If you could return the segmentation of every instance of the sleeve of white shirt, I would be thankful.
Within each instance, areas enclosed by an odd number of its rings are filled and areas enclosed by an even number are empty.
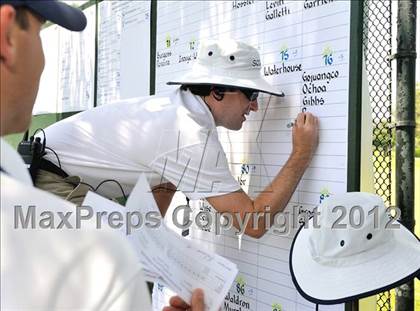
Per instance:
[[[140,265],[133,251],[123,237],[114,232],[92,228],[70,229],[58,228],[58,212],[66,213],[73,212],[70,220],[74,225],[76,208],[75,206],[52,195],[21,183],[1,173],[1,285],[1,310],[150,310],[150,298]],[[23,228],[21,223],[16,226],[15,206],[21,206],[25,212],[30,205],[37,209],[34,213],[35,227]],[[40,228],[39,221],[44,211],[52,211],[55,216],[55,229]],[[24,213],[24,218],[29,214]]]
[[[163,154],[156,158],[150,165],[152,169],[163,177],[162,180],[168,180],[180,190],[188,197],[193,200],[223,195],[229,193],[234,192],[240,189],[240,185],[230,172],[226,156],[220,143],[217,139],[211,136],[205,143],[184,146],[176,150],[170,151]]]

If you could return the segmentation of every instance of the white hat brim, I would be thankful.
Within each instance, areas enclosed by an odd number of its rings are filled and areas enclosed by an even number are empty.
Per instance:
[[[262,92],[281,97],[285,94],[271,85],[264,79],[262,77],[251,79],[243,79],[233,78],[225,76],[215,75],[200,75],[196,73],[192,72],[185,75],[178,80],[167,82],[168,85],[178,85],[182,84],[195,85],[216,85],[237,87],[253,89]]]
[[[337,304],[365,297],[394,288],[419,275],[420,271],[420,242],[414,234],[401,225],[399,229],[395,229],[395,238],[389,250],[385,255],[361,264],[350,266],[328,266],[314,261],[311,255],[309,247],[309,238],[313,229],[311,220],[306,228],[301,228],[296,235],[292,244],[289,261],[289,266],[293,282],[301,295],[309,301],[320,304]]]

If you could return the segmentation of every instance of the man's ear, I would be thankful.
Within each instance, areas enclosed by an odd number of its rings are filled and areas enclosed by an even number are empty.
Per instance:
[[[0,6],[0,54],[1,62],[7,66],[14,64],[15,52],[15,47],[13,43],[12,36],[12,31],[15,26],[16,11],[13,6],[5,4]]]
[[[219,101],[223,100],[223,96],[224,97],[222,92],[217,88],[212,88],[211,93],[212,97],[218,101]]]

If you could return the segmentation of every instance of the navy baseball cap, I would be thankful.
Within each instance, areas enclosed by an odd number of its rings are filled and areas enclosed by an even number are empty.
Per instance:
[[[61,26],[69,30],[74,31],[82,31],[86,27],[87,21],[86,17],[82,11],[76,8],[74,8],[62,2],[54,0],[0,0],[0,4],[9,4],[16,7],[18,6],[22,6],[26,7],[31,10],[45,19]]]

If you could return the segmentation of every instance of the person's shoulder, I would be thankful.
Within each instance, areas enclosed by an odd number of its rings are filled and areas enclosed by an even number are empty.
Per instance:
[[[129,246],[128,242],[119,234],[111,230],[97,229],[95,225],[92,221],[81,222],[80,226],[77,225],[77,220],[78,210],[75,205],[56,196],[47,192],[21,182],[1,172],[1,208],[2,224],[6,232],[16,236],[25,236],[34,240],[43,240],[42,244],[48,242],[51,247],[59,245],[74,245],[69,248],[75,250],[84,248],[89,249],[89,253],[99,257],[107,258],[117,266],[117,263],[123,263],[136,265],[138,262],[134,253]],[[34,220],[34,229],[30,223],[30,228],[14,228],[22,230],[6,230],[8,228],[16,227],[16,221],[21,220],[22,216],[25,218]],[[42,219],[46,219],[47,214],[52,222],[50,228],[43,228],[40,224]],[[68,214],[67,221],[62,227],[58,226],[60,219],[60,215]],[[23,211],[23,215],[19,216],[19,210]],[[19,219],[15,219],[17,214]]]
[[[5,288],[19,288],[19,292],[9,290],[5,292],[5,298],[1,303],[12,308],[17,305],[21,308],[30,308],[35,300],[40,309],[85,309],[90,302],[109,304],[114,309],[125,309],[134,303],[148,303],[145,281],[137,257],[125,238],[113,231],[86,226],[68,228],[66,223],[63,227],[58,227],[56,221],[72,212],[68,220],[74,227],[76,210],[74,205],[50,194],[30,186],[2,173],[1,178],[1,195],[2,258],[7,264],[2,271],[2,279],[6,284]],[[33,289],[33,285],[39,277],[39,271],[49,271],[42,274],[44,282],[38,287]],[[16,220],[23,218],[31,218],[35,219],[33,229],[31,220],[26,221],[26,229],[21,223],[16,226]],[[37,212],[16,214],[16,205],[26,211],[31,207]],[[56,293],[54,302],[55,306],[51,308],[49,296],[51,292]],[[53,227],[47,228],[40,226],[42,218],[45,227],[46,221],[52,221]],[[90,295],[88,300],[84,295],[87,291]]]
[[[149,108],[155,108],[155,110],[157,110],[170,106],[176,106],[178,103],[177,97],[175,92],[169,92],[167,93],[160,93],[153,95],[148,96],[148,97],[143,99],[142,104],[148,107]]]
[[[1,209],[2,213],[12,213],[15,206],[24,207],[36,207],[37,209],[35,215],[39,215],[45,212],[50,212],[56,214],[68,211],[72,212],[73,214],[77,214],[77,207],[72,203],[62,199],[58,196],[24,183],[19,180],[14,178],[7,174],[1,172],[0,176],[1,180]],[[91,223],[89,223],[85,229],[92,230]],[[107,235],[107,239],[110,235],[104,231],[103,235]],[[82,232],[85,230],[75,230]],[[96,238],[93,234],[92,236]]]

